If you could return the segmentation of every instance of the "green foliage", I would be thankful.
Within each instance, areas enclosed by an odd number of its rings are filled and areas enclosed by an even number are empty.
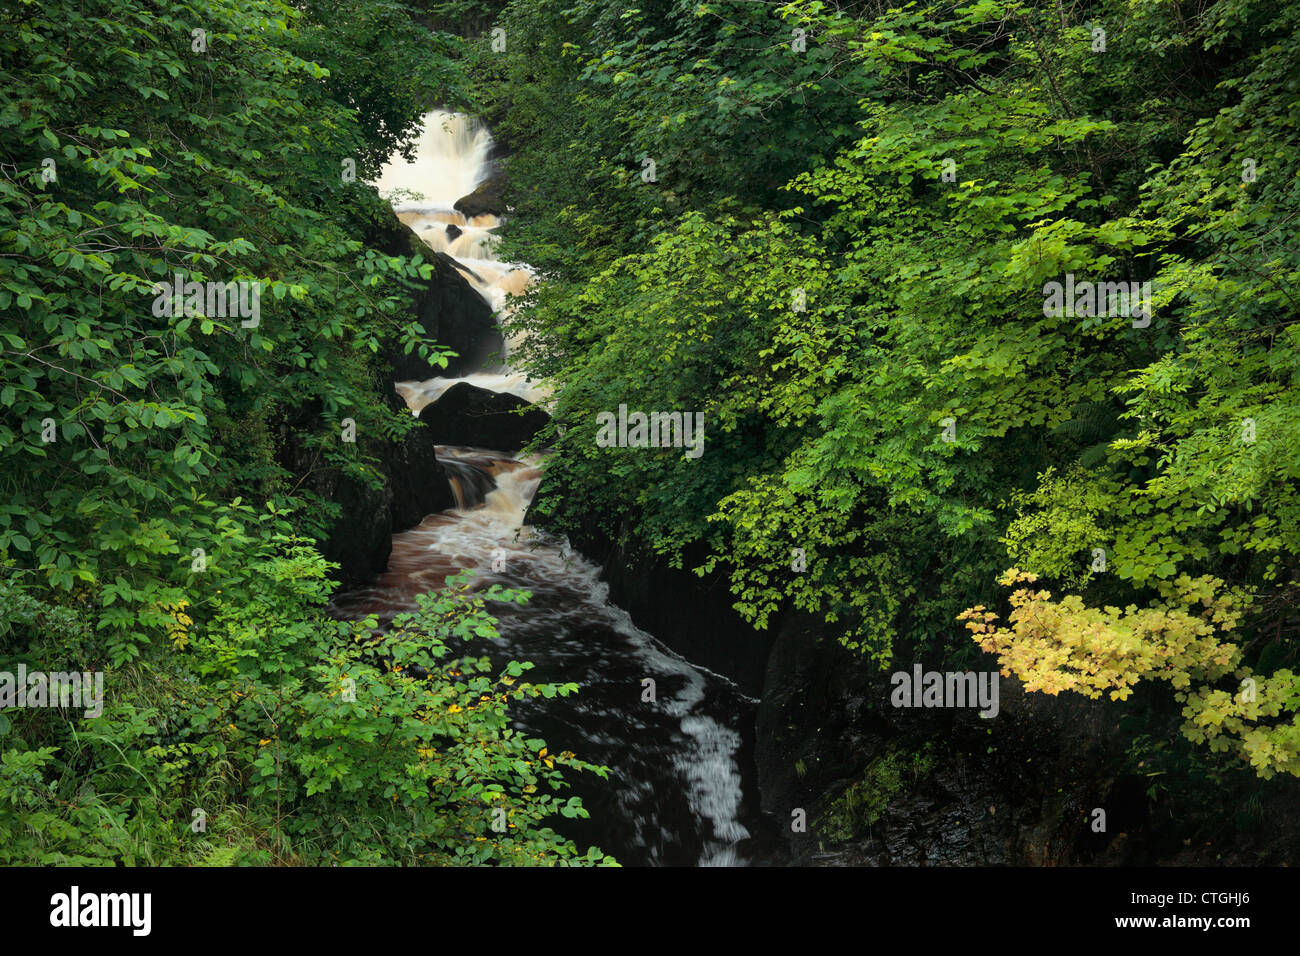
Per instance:
[[[246,544],[231,532],[231,499],[245,492],[264,498],[286,491],[271,426],[281,409],[319,403],[318,421],[301,440],[359,476],[366,464],[337,446],[338,421],[352,416],[363,434],[410,426],[373,399],[373,358],[383,342],[410,329],[398,316],[411,300],[404,281],[429,268],[418,260],[384,256],[355,239],[383,208],[371,189],[342,179],[342,160],[387,147],[366,144],[351,109],[321,95],[323,68],[292,53],[301,40],[291,7],[269,2],[228,7],[217,3],[192,16],[177,6],[155,14],[120,4],[23,5],[7,13],[0,54],[6,70],[0,101],[0,148],[17,163],[17,174],[0,181],[0,235],[12,254],[0,259],[1,484],[0,545],[63,593],[82,585],[104,590],[95,621],[117,663],[136,657],[149,638],[148,608],[182,598],[194,548],[204,548],[218,571]],[[234,318],[158,309],[155,284],[179,273],[192,280],[261,282],[261,316],[255,327]],[[207,31],[207,53],[193,52],[189,32],[201,21]]]
[[[1212,576],[1255,596],[1243,654],[1268,646],[1273,668],[1293,658],[1300,548],[1296,295],[1300,182],[1290,161],[1300,143],[1295,101],[1300,7],[1227,0],[1196,9],[1141,0],[1111,0],[1081,8],[1018,0],[834,7],[811,0],[782,6],[658,3],[629,10],[582,4],[563,15],[536,3],[514,2],[502,15],[551,52],[544,66],[507,59],[493,74],[499,103],[524,108],[510,140],[521,201],[561,232],[510,226],[515,257],[545,264],[549,277],[518,316],[530,372],[564,383],[550,440],[557,448],[537,510],[562,528],[599,523],[679,562],[697,541],[710,549],[698,570],[728,573],[736,608],[759,628],[790,607],[823,615],[847,645],[884,664],[897,644],[960,655],[959,612],[996,599],[995,579],[1011,561],[1084,593],[1084,604],[1142,605],[1179,576]],[[628,408],[704,412],[705,455],[596,447],[596,415]],[[1081,281],[1151,281],[1154,291],[1149,325],[1121,315],[1046,315],[1043,287],[1069,273]],[[642,183],[633,168],[643,155],[658,158],[659,184]],[[807,31],[806,57],[789,46],[794,27]],[[799,102],[799,119],[767,121]],[[1106,551],[1106,571],[1091,570],[1096,548]],[[1106,27],[1106,50],[1094,49],[1096,25]]]
[[[390,631],[376,632],[374,621],[332,621],[323,614],[327,566],[315,551],[268,516],[267,524],[280,528],[262,547],[241,589],[212,599],[208,625],[173,641],[179,652],[144,663],[104,667],[104,714],[93,718],[65,710],[11,709],[0,745],[0,860],[9,864],[445,864],[541,865],[614,862],[593,848],[585,856],[546,825],[548,818],[587,816],[578,798],[563,795],[562,769],[608,773],[566,754],[549,755],[545,744],[512,731],[506,714],[510,700],[571,694],[577,685],[532,684],[520,679],[532,665],[513,663],[497,674],[485,657],[457,657],[448,642],[496,636],[486,601],[525,601],[527,595],[495,588],[472,595],[461,583],[421,600],[420,612],[399,617]],[[32,599],[9,581],[5,589],[23,608],[5,619],[35,641]],[[38,659],[39,645],[19,646],[21,657]],[[205,828],[194,832],[195,811],[202,811]]]
[[[1009,503],[1019,512],[1009,526],[1003,542],[1012,561],[1072,586],[1083,586],[1104,567],[1091,554],[1100,548],[1103,559],[1110,548],[1110,536],[1101,525],[1116,499],[1114,483],[1080,469],[1065,476],[1057,476],[1050,467],[1031,492],[1013,492]]]
[[[370,247],[393,217],[366,182],[435,96],[457,97],[459,40],[416,28],[406,7],[383,0],[202,0],[24,1],[0,11],[0,375],[0,668],[99,673],[106,684],[102,717],[64,708],[15,708],[0,714],[0,861],[7,863],[592,863],[545,822],[585,814],[576,798],[561,795],[560,769],[597,770],[509,729],[508,702],[575,688],[520,682],[525,664],[494,674],[485,659],[455,656],[448,644],[494,631],[482,600],[522,600],[521,594],[443,594],[384,634],[328,618],[326,566],[309,539],[331,525],[329,507],[298,490],[305,476],[288,470],[288,446],[357,480],[374,481],[374,462],[338,439],[341,419],[352,418],[361,435],[401,436],[413,423],[382,400],[380,354],[397,346],[438,354],[408,317],[414,279],[431,275],[427,262]],[[180,274],[184,280],[260,283],[260,317],[167,308],[156,287]],[[341,700],[342,677],[356,681],[356,702]],[[206,833],[190,830],[194,809],[207,814]],[[489,825],[498,805],[509,822],[500,834]]]
[[[486,34],[474,50],[479,110],[506,144],[520,148],[508,163],[515,216],[506,231],[505,257],[521,257],[547,274],[575,280],[589,276],[621,255],[643,250],[654,234],[686,213],[725,204],[751,215],[773,206],[792,207],[783,185],[813,157],[828,153],[852,130],[859,95],[875,86],[870,72],[852,60],[842,43],[810,44],[803,53],[793,51],[793,26],[777,7],[738,0],[702,4],[691,0],[663,0],[634,6],[587,0],[562,5],[513,0],[495,21],[507,35],[505,52],[492,52]],[[572,294],[563,284],[552,284],[539,294],[559,302]],[[647,179],[646,159],[654,162],[654,182]]]

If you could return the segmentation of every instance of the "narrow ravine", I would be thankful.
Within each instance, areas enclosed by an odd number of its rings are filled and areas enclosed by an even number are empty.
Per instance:
[[[533,596],[524,606],[497,606],[501,637],[492,647],[466,649],[499,660],[527,660],[537,665],[529,679],[577,682],[582,690],[576,697],[534,700],[516,708],[517,727],[545,738],[552,750],[571,750],[584,759],[611,767],[611,780],[572,780],[592,817],[564,831],[633,865],[745,865],[748,861],[743,845],[757,828],[756,802],[742,772],[743,728],[752,728],[754,705],[729,680],[687,662],[634,625],[626,612],[610,603],[597,567],[559,541],[523,525],[527,509],[541,479],[543,462],[472,447],[438,447],[438,456],[451,481],[458,508],[426,517],[418,527],[394,536],[387,572],[371,585],[336,597],[333,611],[344,618],[376,614],[383,620],[414,607],[416,595],[442,586],[448,576],[470,569],[476,582],[527,589]],[[392,200],[399,217],[434,250],[453,256],[498,317],[507,309],[507,295],[524,291],[535,279],[527,265],[496,260],[500,219],[494,215],[464,216],[452,206],[490,176],[492,140],[488,131],[466,116],[436,111],[427,115],[414,160],[390,162],[376,185]],[[461,377],[397,383],[397,389],[415,415],[460,382],[542,403],[548,391],[509,366],[509,342],[503,352]],[[646,701],[647,679],[653,681],[654,699]]]

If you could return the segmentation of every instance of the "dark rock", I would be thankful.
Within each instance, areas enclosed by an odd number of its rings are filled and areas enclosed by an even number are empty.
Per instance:
[[[376,249],[388,256],[413,256],[419,253],[428,259],[429,247],[422,242],[415,233],[399,220],[396,214],[386,203],[376,213],[376,219],[371,223],[361,238],[366,246]]]
[[[724,575],[715,572],[702,578],[688,570],[703,563],[706,548],[702,545],[687,550],[680,569],[671,567],[665,558],[626,543],[627,534],[611,535],[593,518],[568,535],[572,546],[602,569],[602,577],[610,586],[610,600],[627,611],[635,624],[692,662],[732,680],[746,695],[757,696],[762,690],[768,653],[772,640],[772,633],[755,631],[734,609],[728,583]],[[547,496],[565,495],[552,473],[546,474],[525,517],[525,523],[545,528],[549,521],[535,506]]]
[[[418,355],[405,352],[395,344],[385,354],[395,381],[421,381],[436,377],[456,377],[478,369],[491,354],[503,352],[503,338],[489,305],[472,286],[455,260],[443,253],[432,253],[426,246],[422,252],[435,268],[432,277],[425,281],[415,304],[415,316],[430,342],[455,350],[457,354],[444,369],[420,359]]]
[[[425,515],[454,507],[454,495],[436,456],[434,437],[426,424],[418,423],[400,441],[362,432],[357,435],[357,457],[374,461],[346,474],[336,466],[323,465],[319,450],[308,446],[307,438],[322,429],[320,401],[312,401],[285,412],[279,426],[277,459],[297,480],[297,489],[339,506],[339,514],[331,526],[318,529],[318,544],[326,559],[340,566],[333,575],[346,590],[368,583],[386,569],[393,534],[418,524]],[[490,351],[499,337],[489,308],[449,257],[430,255],[430,250],[387,209],[365,234],[364,242],[388,255],[423,255],[435,268],[417,294],[412,308],[430,338],[447,344],[473,359],[477,352]],[[382,391],[374,397],[396,413],[409,415],[403,402],[391,389],[391,381],[456,374],[454,363],[449,372],[431,367],[414,356],[404,355],[394,342],[373,359],[372,374]]]
[[[339,515],[330,526],[320,529],[318,546],[325,559],[340,565],[334,576],[345,589],[366,583],[385,569],[391,548],[391,521],[392,493],[381,470],[370,468],[373,485],[343,472],[339,467],[324,465],[321,450],[308,447],[307,438],[321,430],[321,405],[317,399],[285,412],[278,425],[277,460],[297,479],[297,493],[316,496],[340,507]],[[373,454],[380,450],[377,443],[359,434],[358,450]]]
[[[455,377],[478,369],[490,355],[504,351],[504,340],[491,308],[466,277],[474,273],[444,253],[435,253],[386,208],[382,218],[365,236],[366,243],[390,256],[421,256],[433,266],[433,273],[428,280],[419,280],[420,288],[413,306],[414,315],[430,342],[455,350],[457,354],[445,369],[430,364],[413,353],[405,353],[397,342],[390,343],[382,354],[394,381],[421,381],[440,376]]]
[[[765,665],[771,643],[771,634],[753,630],[732,606],[733,599],[725,577],[715,573],[701,579],[687,569],[700,565],[705,559],[704,547],[688,549],[681,568],[672,568],[664,558],[634,548],[618,547],[606,553],[603,578],[609,582],[613,602],[628,610],[636,624],[691,661],[730,679],[747,694],[755,697],[762,692]]]
[[[322,529],[317,543],[325,559],[340,565],[333,575],[344,591],[368,583],[386,569],[394,533],[414,527],[425,515],[455,507],[451,487],[438,461],[428,427],[418,424],[401,441],[357,434],[357,456],[372,456],[378,462],[364,466],[371,481],[346,473],[336,466],[322,465],[322,456],[308,447],[303,439],[320,428],[320,405],[315,400],[287,413],[279,426],[278,461],[300,480],[297,488],[339,506],[339,514],[331,526]]]
[[[1115,778],[1111,769],[1122,756],[1118,726],[1123,713],[1082,697],[1027,695],[1015,679],[999,680],[999,715],[987,721],[973,708],[894,708],[891,674],[924,659],[897,647],[895,663],[881,671],[839,644],[834,626],[804,613],[788,613],[778,624],[756,722],[756,764],[763,811],[781,819],[800,806],[808,811],[809,833],[787,833],[795,863],[854,865],[933,865],[1056,864],[1081,862],[1074,843],[1084,829],[1085,811],[1105,799]],[[925,753],[927,769],[886,795],[874,823],[848,818],[837,799],[891,758],[906,766]],[[996,661],[989,656],[973,666],[946,666],[940,661],[924,661],[925,670],[996,671]],[[837,842],[826,835],[836,829]]]
[[[448,224],[445,231],[448,242],[453,241],[463,234],[463,231],[460,227],[453,223],[454,224]]]
[[[1148,792],[1154,778],[1128,764],[1131,729],[1139,720],[1159,739],[1179,740],[1177,711],[1161,724],[1162,687],[1144,687],[1128,701],[1090,700],[1079,695],[1027,693],[1013,677],[999,679],[999,715],[986,721],[975,708],[894,708],[891,675],[922,661],[926,670],[996,671],[991,655],[967,665],[948,665],[900,646],[890,667],[880,671],[838,643],[834,626],[802,613],[785,615],[778,624],[756,722],[755,764],[763,811],[781,822],[795,864],[897,866],[978,865],[1113,865],[1281,863],[1293,856],[1300,839],[1294,826],[1260,827],[1256,835],[1228,831],[1219,814],[1197,822],[1197,805],[1208,793],[1167,793],[1158,814]],[[853,786],[895,775],[877,771],[892,756],[898,766],[921,766],[918,775],[889,792],[873,823],[847,812],[840,798]],[[1238,794],[1215,788],[1215,799],[1243,806],[1256,799],[1260,820],[1291,820],[1300,803],[1295,783],[1270,789],[1265,800],[1245,770]],[[787,826],[792,808],[806,808],[810,831],[797,835]],[[1106,832],[1094,832],[1090,824],[1096,807],[1106,810]]]
[[[482,182],[472,193],[457,200],[454,204],[454,209],[469,218],[485,214],[501,216],[506,213],[505,197],[506,177],[499,173]]]
[[[422,409],[420,417],[433,441],[438,444],[465,445],[509,453],[519,452],[547,423],[550,416],[536,406],[515,395],[494,392],[462,382],[451,387],[434,402]]]
[[[787,614],[777,623],[761,684],[762,694],[756,721],[756,761],[763,812],[788,816],[794,807],[810,807],[833,781],[859,770],[880,748],[879,740],[873,741],[855,754],[845,748],[842,737],[852,720],[847,701],[874,695],[860,663],[828,633],[826,627],[806,614]]]
[[[383,454],[384,469],[392,495],[390,512],[392,534],[417,526],[425,516],[453,508],[456,503],[448,477],[436,454],[437,441],[427,423],[417,420],[416,426],[399,442],[388,442]],[[393,392],[387,398],[389,405],[404,414],[409,414],[404,402]]]
[[[458,260],[448,256],[447,259],[455,268],[465,276],[477,282],[483,282],[482,278],[479,273],[462,262]]]

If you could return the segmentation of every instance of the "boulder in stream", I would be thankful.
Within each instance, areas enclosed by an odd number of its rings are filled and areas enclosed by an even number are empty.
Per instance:
[[[545,411],[513,394],[493,392],[462,381],[454,385],[420,412],[420,419],[427,425],[431,438],[438,444],[470,446],[490,449],[510,454],[518,452],[547,424],[549,417]]]
[[[454,209],[469,218],[486,214],[501,216],[505,214],[506,210],[504,195],[506,183],[505,175],[498,173],[483,182],[471,193],[457,200],[454,204]]]

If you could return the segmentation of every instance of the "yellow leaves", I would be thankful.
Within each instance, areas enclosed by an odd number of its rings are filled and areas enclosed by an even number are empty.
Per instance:
[[[1025,572],[1015,568],[1010,568],[998,578],[998,583],[1005,587],[1009,587],[1022,582],[1031,583],[1038,579],[1038,575],[1030,572]]]
[[[456,704],[452,704],[447,711],[448,714],[454,714],[462,712],[463,708]]]
[[[1001,675],[1020,678],[1026,690],[1054,695],[1065,689],[1095,700],[1107,691],[1111,700],[1128,700],[1140,680],[1160,680],[1169,683],[1182,707],[1184,737],[1220,753],[1235,749],[1266,779],[1279,770],[1300,776],[1300,723],[1260,726],[1259,719],[1279,716],[1300,687],[1291,671],[1279,670],[1267,679],[1240,667],[1242,648],[1219,637],[1241,619],[1249,598],[1208,575],[1194,579],[1184,573],[1161,589],[1165,600],[1146,608],[1087,607],[1077,594],[1053,601],[1049,592],[1019,588],[1009,598],[1013,608],[1006,627],[980,605],[958,615],[981,648],[998,656]],[[999,579],[1010,587],[1033,578],[1012,568]],[[1212,686],[1230,675],[1242,684],[1229,690]],[[1242,691],[1249,677],[1251,693]]]
[[[274,738],[268,738],[266,739],[262,739],[258,741],[258,746],[264,746],[272,742]]]
[[[998,627],[996,614],[974,607],[959,616],[982,649],[999,656],[1000,671],[1019,677],[1029,690],[1055,694],[1067,689],[1094,698],[1106,690],[1114,700],[1127,700],[1138,681],[1151,678],[1169,681],[1176,688],[1187,687],[1193,677],[1217,680],[1240,657],[1239,647],[1217,641],[1213,626],[1185,606],[1158,605],[1151,608],[1088,608],[1077,594],[1053,601],[1049,592],[1020,588],[1011,595],[1010,627]],[[1222,583],[1180,581],[1196,597],[1231,614],[1228,603],[1215,601]],[[1011,568],[1000,580],[1012,584],[1034,577]]]
[[[188,601],[182,599],[173,604],[163,604],[155,605],[156,609],[169,615],[171,619],[165,622],[164,626],[174,648],[181,650],[185,649],[189,643],[189,630],[193,623],[193,619],[184,612],[189,605]]]

